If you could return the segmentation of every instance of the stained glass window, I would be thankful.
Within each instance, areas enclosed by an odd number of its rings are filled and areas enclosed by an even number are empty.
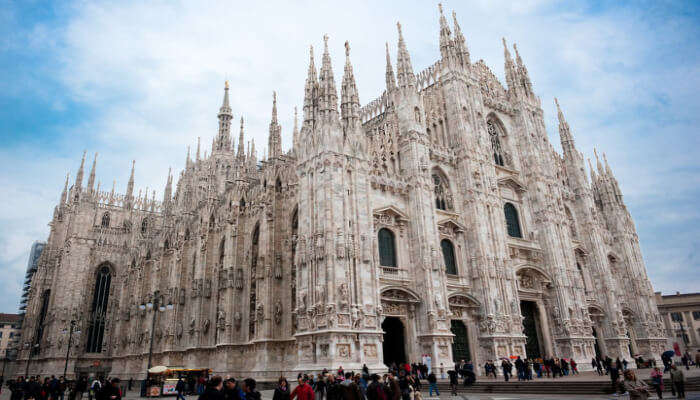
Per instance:
[[[517,210],[514,205],[510,203],[506,203],[504,206],[504,211],[507,227],[507,231],[509,236],[518,238],[522,238],[522,235]]]
[[[385,228],[381,228],[378,233],[378,240],[379,248],[380,266],[397,267],[396,257],[395,242],[394,235],[392,231]]]
[[[98,272],[96,279],[89,324],[88,334],[86,342],[86,352],[91,353],[98,353],[102,351],[102,347],[106,318],[107,307],[109,298],[109,294],[111,282],[111,272],[108,266],[102,266]]]
[[[446,239],[441,240],[441,246],[447,274],[453,275],[457,275],[457,269],[455,259],[454,247],[452,243]]]

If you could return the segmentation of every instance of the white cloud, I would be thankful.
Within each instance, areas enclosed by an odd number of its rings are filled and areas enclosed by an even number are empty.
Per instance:
[[[9,188],[1,202],[5,213],[0,215],[0,248],[7,250],[0,260],[3,269],[22,270],[31,241],[45,237],[51,212],[61,190],[63,170],[76,171],[83,148],[100,153],[98,177],[106,188],[116,178],[118,191],[125,187],[131,159],[136,159],[136,186],[162,189],[168,166],[182,167],[186,148],[202,136],[202,148],[207,150],[216,131],[216,117],[225,78],[231,82],[231,103],[236,118],[245,115],[247,139],[254,138],[260,155],[266,143],[272,90],[278,90],[284,148],[290,147],[293,107],[301,105],[310,44],[314,44],[319,67],[323,33],[328,33],[337,83],[341,79],[344,61],[343,42],[348,39],[361,99],[364,104],[380,94],[384,85],[384,42],[388,40],[395,63],[396,21],[400,19],[416,71],[435,61],[439,55],[437,9],[433,3],[261,2],[147,2],[125,1],[121,2],[77,2],[64,13],[70,20],[55,26],[36,26],[16,39],[54,55],[54,63],[40,68],[42,74],[52,74],[66,92],[42,94],[60,111],[69,101],[83,105],[89,112],[59,138],[61,155],[71,151],[71,160],[51,156],[53,149],[24,147],[7,152],[3,166],[13,163],[17,168],[3,177],[3,187]],[[551,139],[558,147],[553,98],[558,96],[582,150],[590,156],[594,145],[607,152],[632,208],[648,206],[658,208],[658,215],[669,215],[672,202],[688,201],[687,196],[697,194],[698,140],[692,133],[698,121],[698,57],[673,53],[667,49],[698,45],[684,37],[690,22],[681,18],[660,21],[626,9],[588,14],[582,9],[557,10],[558,6],[547,1],[508,3],[483,1],[469,4],[444,4],[448,17],[454,5],[474,61],[483,58],[500,77],[503,73],[502,35],[516,41],[544,107]],[[652,278],[670,291],[668,256],[654,247],[659,232],[640,232]],[[656,229],[663,221],[646,221],[639,229]],[[665,115],[674,125],[662,124],[649,110]],[[682,165],[696,168],[684,174],[675,173]],[[665,195],[669,201],[644,202]],[[36,152],[45,157],[35,166]],[[688,253],[691,242],[677,251]],[[663,52],[665,59],[656,59],[654,52]]]

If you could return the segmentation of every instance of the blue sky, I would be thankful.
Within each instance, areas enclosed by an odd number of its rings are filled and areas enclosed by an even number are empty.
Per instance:
[[[396,21],[400,19],[416,72],[430,65],[439,57],[437,4],[429,2],[290,2],[128,1],[0,1],[0,270],[1,312],[15,312],[31,242],[47,238],[48,224],[68,171],[73,179],[83,150],[99,153],[97,177],[108,190],[115,179],[117,191],[124,191],[132,158],[136,160],[136,187],[162,192],[168,167],[177,171],[183,166],[187,145],[194,145],[199,135],[206,149],[216,131],[216,116],[225,79],[231,82],[231,103],[236,118],[245,117],[247,136],[255,139],[260,155],[266,141],[273,89],[278,91],[284,148],[290,147],[293,106],[301,106],[309,43],[321,49],[323,33],[329,34],[336,79],[342,76],[344,41],[349,40],[361,102],[365,104],[380,94],[384,86],[384,42],[388,41],[393,56],[396,50]],[[509,2],[484,0],[444,3],[446,12],[456,11],[474,62],[482,58],[501,79],[503,75],[502,37],[517,44],[544,108],[550,140],[559,148],[553,99],[557,95],[583,154],[592,158],[594,147],[606,152],[636,223],[653,288],[665,293],[700,289],[700,212],[697,204],[700,199],[700,50],[700,2],[552,2],[544,0]]]

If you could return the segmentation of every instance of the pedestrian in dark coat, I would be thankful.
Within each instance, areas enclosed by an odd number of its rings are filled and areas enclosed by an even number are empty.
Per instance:
[[[273,396],[273,400],[290,400],[290,390],[288,382],[286,378],[280,377],[278,381],[278,385],[275,389]]]
[[[203,393],[199,396],[198,400],[224,400],[223,387],[223,379],[219,376],[213,376],[209,381],[205,388]]]

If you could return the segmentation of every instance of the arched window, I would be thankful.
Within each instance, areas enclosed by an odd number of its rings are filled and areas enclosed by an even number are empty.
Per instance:
[[[434,184],[435,205],[437,209],[444,210],[452,210],[452,200],[451,195],[446,178],[442,175],[439,171],[435,170],[432,176]]]
[[[99,270],[96,277],[95,287],[91,309],[88,331],[88,335],[86,339],[86,352],[91,353],[98,353],[102,351],[103,338],[104,334],[106,315],[111,282],[111,271],[107,265],[102,265]]]
[[[510,203],[506,203],[504,206],[504,211],[506,222],[508,235],[512,237],[522,238],[522,235],[517,210],[514,205]]]
[[[225,237],[223,237],[220,243],[219,250],[219,264],[220,268],[223,268],[224,259],[225,255]]]
[[[291,269],[291,310],[296,310],[297,306],[297,292],[296,288],[297,284],[296,256],[297,241],[298,227],[298,207],[295,207],[292,215],[291,226],[291,258],[292,262]]]
[[[276,179],[275,188],[276,192],[279,193],[282,191],[282,183],[279,177]]]
[[[246,205],[245,199],[243,198],[241,198],[239,202],[239,206],[242,211],[243,207],[244,209]]]
[[[257,293],[257,271],[258,249],[259,238],[260,230],[259,223],[254,226],[251,242],[252,247],[251,252],[250,284],[249,311],[249,339],[253,339],[255,335],[256,319]]]
[[[445,239],[441,240],[441,246],[445,265],[446,269],[446,273],[450,275],[457,275],[457,270],[455,256],[454,247],[451,241]]]
[[[101,227],[104,228],[108,228],[110,224],[110,214],[107,212],[105,212],[102,217],[101,222]]]
[[[500,139],[500,129],[495,121],[490,118],[487,122],[487,128],[490,138],[492,146],[494,162],[500,166],[504,165],[501,146]]]
[[[378,233],[378,238],[380,265],[390,267],[397,267],[396,253],[395,244],[395,239],[394,235],[392,231],[386,228],[381,228]]]
[[[185,231],[184,236],[184,240],[186,241],[190,240],[190,232],[189,228],[186,228]]]
[[[148,219],[146,218],[145,217],[142,221],[141,228],[141,233],[145,235],[148,229]]]
[[[40,344],[43,338],[44,329],[46,316],[48,312],[48,308],[49,304],[51,291],[46,289],[42,294],[41,301],[41,307],[38,319],[37,321],[35,337],[32,346],[35,344]],[[32,347],[31,352],[34,354],[38,354],[41,348],[37,347]]]

